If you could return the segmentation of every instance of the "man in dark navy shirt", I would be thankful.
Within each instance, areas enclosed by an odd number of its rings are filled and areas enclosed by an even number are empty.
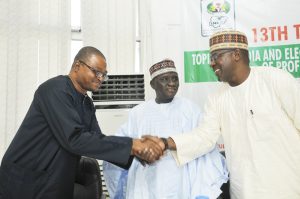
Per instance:
[[[103,54],[97,49],[93,47],[84,47],[78,53],[75,58],[70,72],[68,76],[58,76],[51,79],[40,85],[35,93],[33,101],[26,116],[2,160],[0,171],[0,199],[34,199],[72,199],[76,166],[79,160],[82,155],[112,162],[116,164],[126,166],[134,155],[151,163],[159,158],[162,154],[163,144],[158,145],[150,140],[143,140],[126,137],[106,136],[102,134],[95,115],[95,109],[92,101],[85,92],[98,90],[102,82],[107,80],[106,60]],[[147,150],[151,152],[151,155],[143,156],[141,152]]]

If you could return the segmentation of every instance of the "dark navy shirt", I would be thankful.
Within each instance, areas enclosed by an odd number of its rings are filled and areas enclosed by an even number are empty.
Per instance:
[[[61,198],[67,199],[72,197],[76,167],[80,156],[87,156],[116,163],[121,165],[125,165],[129,162],[132,143],[132,139],[126,137],[106,136],[101,133],[95,114],[95,109],[92,101],[88,96],[77,92],[68,76],[58,76],[47,81],[39,86],[35,93],[33,101],[26,116],[14,138],[3,158],[0,173],[0,196],[6,194],[8,198],[30,198],[57,199]]]

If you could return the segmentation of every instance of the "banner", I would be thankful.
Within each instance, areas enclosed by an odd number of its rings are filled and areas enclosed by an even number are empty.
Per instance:
[[[300,41],[300,21],[298,7],[300,1],[294,0],[287,0],[283,2],[278,0],[253,0],[249,1],[243,0],[184,0],[182,3],[183,15],[181,32],[182,40],[182,56],[183,68],[182,70],[184,83],[181,85],[182,95],[196,102],[203,108],[208,95],[218,88],[217,78],[210,67],[209,42],[209,37],[214,33],[218,31],[231,29],[238,30],[245,33],[248,39],[250,66],[255,67],[264,66],[280,68],[289,72],[296,78],[300,78]],[[224,149],[223,141],[222,136],[218,142],[220,150]]]
[[[218,81],[209,65],[210,60],[208,43],[209,36],[215,32],[222,30],[235,29],[243,32],[248,36],[249,50],[250,66],[263,66],[276,67],[288,71],[296,78],[300,78],[300,43],[300,24],[297,7],[298,1],[294,0],[287,0],[282,7],[282,2],[267,0],[263,1],[259,0],[248,1],[242,0],[185,0],[184,3],[183,25],[184,24],[183,32],[184,48],[183,52],[184,60],[184,83],[213,82]]]
[[[300,78],[300,70],[299,66],[300,56],[300,44],[294,44],[292,45],[270,46],[254,47],[250,47],[249,50],[250,66],[263,66],[276,67],[285,70],[289,72],[295,77]],[[186,83],[195,82],[212,82],[217,81],[217,79],[209,64],[210,57],[209,56],[209,50],[203,51],[184,51],[184,79]]]

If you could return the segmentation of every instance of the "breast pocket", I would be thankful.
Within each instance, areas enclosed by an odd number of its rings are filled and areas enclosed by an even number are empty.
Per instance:
[[[257,141],[266,141],[272,139],[274,125],[276,121],[276,116],[270,114],[259,112],[252,112],[251,119],[252,124],[254,129],[254,136]]]

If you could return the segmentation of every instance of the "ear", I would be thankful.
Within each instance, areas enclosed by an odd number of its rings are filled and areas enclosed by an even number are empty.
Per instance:
[[[74,71],[78,72],[77,71],[79,70],[80,64],[77,60],[74,64]]]
[[[150,84],[153,90],[154,89],[155,91],[155,80],[153,78],[150,82]]]
[[[240,60],[241,58],[241,51],[238,49],[237,48],[234,52],[234,59],[236,62]]]

